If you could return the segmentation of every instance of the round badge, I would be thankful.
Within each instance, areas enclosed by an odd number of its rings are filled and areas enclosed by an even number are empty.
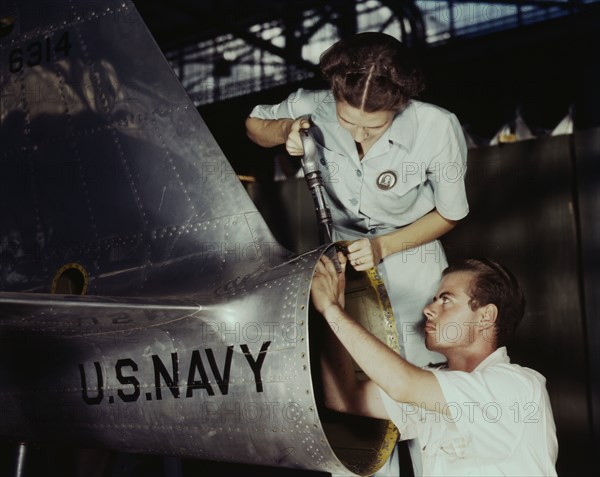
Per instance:
[[[378,176],[377,181],[377,185],[379,189],[384,190],[388,190],[395,186],[397,179],[395,172],[387,170],[383,172]]]

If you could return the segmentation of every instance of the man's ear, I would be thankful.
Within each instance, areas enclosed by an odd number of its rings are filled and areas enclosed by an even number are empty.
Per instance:
[[[494,304],[489,304],[481,307],[481,313],[479,322],[483,329],[487,329],[494,326],[498,315],[498,307]]]

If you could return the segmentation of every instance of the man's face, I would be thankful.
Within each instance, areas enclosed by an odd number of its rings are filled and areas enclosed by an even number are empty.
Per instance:
[[[442,352],[449,349],[467,348],[473,341],[479,331],[478,325],[481,314],[481,308],[473,311],[469,304],[471,298],[468,293],[473,274],[469,272],[456,272],[444,276],[441,282],[436,295],[431,303],[424,308],[424,312],[426,319],[425,327],[426,339],[426,345],[428,349]]]

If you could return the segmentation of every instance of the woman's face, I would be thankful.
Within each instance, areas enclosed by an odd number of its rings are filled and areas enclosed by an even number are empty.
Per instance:
[[[350,132],[356,143],[363,144],[372,144],[383,134],[392,123],[395,113],[391,111],[366,112],[351,106],[345,101],[338,100],[336,103],[336,108],[338,120],[341,126]]]

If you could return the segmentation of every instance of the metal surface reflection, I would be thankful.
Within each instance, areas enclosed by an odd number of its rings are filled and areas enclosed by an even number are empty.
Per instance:
[[[334,415],[321,408],[318,359],[320,317],[311,316],[309,293],[312,274],[321,254],[334,252],[327,245],[297,257],[278,245],[129,1],[105,1],[100,5],[68,1],[39,3],[29,0],[0,13],[0,19],[17,12],[14,28],[1,38],[0,179],[0,379],[2,383],[0,436],[4,439],[104,447],[111,449],[336,472],[371,473],[386,457],[396,436],[387,422]],[[384,323],[376,332],[392,346],[395,333],[383,288],[363,276],[355,277],[364,323]]]

